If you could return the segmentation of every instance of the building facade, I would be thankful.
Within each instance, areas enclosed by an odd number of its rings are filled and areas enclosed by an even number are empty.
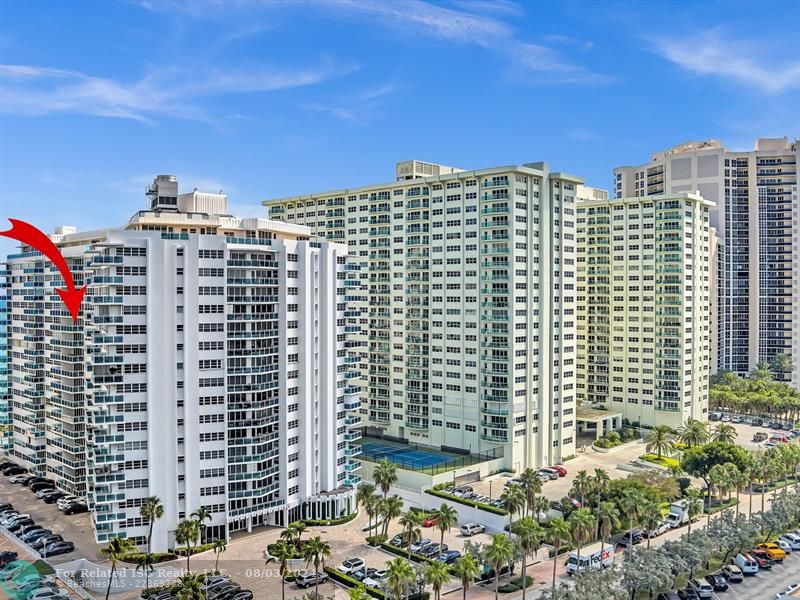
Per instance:
[[[641,166],[621,167],[614,170],[614,189],[618,198],[658,196],[686,191],[697,192],[716,205],[711,212],[711,224],[717,231],[720,247],[719,300],[719,342],[718,361],[713,367],[746,374],[762,361],[769,361],[777,354],[790,354],[796,367],[791,375],[777,375],[800,388],[800,285],[797,280],[800,269],[800,203],[797,192],[797,169],[800,145],[785,138],[757,140],[753,151],[731,151],[714,140],[686,143],[652,155],[650,162]]]
[[[63,284],[55,268],[30,247],[8,257],[11,373],[15,460],[56,480],[59,488],[88,498],[98,543],[120,534],[143,544],[148,528],[138,511],[146,497],[157,496],[165,507],[164,517],[154,522],[153,549],[160,552],[174,546],[176,525],[201,506],[211,511],[206,540],[263,524],[284,525],[299,518],[332,518],[352,511],[360,464],[355,460],[359,403],[358,388],[349,381],[358,376],[345,343],[345,282],[349,274],[344,244],[310,242],[308,229],[262,220],[228,216],[225,195],[197,192],[178,195],[174,176],[158,176],[149,190],[150,208],[134,215],[125,227],[82,233],[63,228],[52,237],[70,264],[79,284],[89,285],[79,321],[74,325],[53,289]]]
[[[306,226],[322,239],[345,242],[361,269],[361,288],[353,288],[351,308],[358,313],[364,336],[361,357],[364,405],[360,412],[367,435],[394,438],[430,447],[503,458],[504,466],[516,469],[551,464],[575,452],[575,189],[582,179],[550,170],[545,162],[468,171],[419,161],[398,162],[395,182],[265,201],[272,218]]]
[[[4,289],[0,287],[0,451],[8,451],[12,443],[12,417],[10,401],[10,391],[8,357],[8,329],[7,302]]]
[[[579,200],[577,210],[577,397],[581,405],[618,412],[631,422],[679,427],[689,418],[707,421],[709,379],[714,332],[711,321],[714,230],[709,225],[709,212],[714,204],[697,195],[684,193],[640,198]]]

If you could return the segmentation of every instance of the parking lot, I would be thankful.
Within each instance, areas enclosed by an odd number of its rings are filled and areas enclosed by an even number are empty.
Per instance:
[[[8,477],[0,475],[0,502],[7,502],[13,504],[14,508],[21,513],[29,514],[36,524],[51,530],[55,533],[62,535],[64,539],[74,543],[75,548],[73,552],[48,558],[48,563],[57,564],[70,561],[80,557],[85,557],[94,561],[102,561],[99,551],[102,546],[95,543],[92,529],[89,514],[64,515],[58,508],[56,504],[47,504],[41,500],[27,487],[17,484],[11,484]]]

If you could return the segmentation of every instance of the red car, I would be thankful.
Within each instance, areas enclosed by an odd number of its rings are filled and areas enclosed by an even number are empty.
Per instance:
[[[436,525],[437,521],[436,517],[432,515],[428,515],[422,522],[422,526],[425,527],[432,527]]]
[[[567,471],[563,466],[559,465],[555,465],[550,467],[552,469],[558,472],[559,476],[563,477],[567,475]]]

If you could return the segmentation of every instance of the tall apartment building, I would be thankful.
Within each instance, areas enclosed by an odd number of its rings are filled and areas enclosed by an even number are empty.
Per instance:
[[[367,435],[382,435],[436,448],[501,456],[507,468],[547,465],[575,452],[575,189],[582,179],[550,170],[545,162],[468,171],[419,161],[398,162],[395,182],[265,201],[273,218],[307,226],[320,238],[346,242],[360,268],[364,303],[352,303],[366,336],[361,365],[365,400],[361,413]]]
[[[7,303],[4,290],[0,287],[0,451],[7,451],[11,446],[11,416],[10,397],[8,355],[8,330]]]
[[[145,498],[158,495],[165,507],[165,516],[154,524],[153,549],[159,552],[173,546],[176,525],[202,505],[212,513],[206,540],[262,524],[282,525],[296,519],[335,517],[353,509],[360,447],[347,444],[359,438],[358,388],[349,381],[359,374],[348,365],[359,360],[346,350],[345,283],[349,274],[346,245],[309,241],[309,229],[261,219],[242,219],[228,215],[225,195],[194,192],[178,195],[174,176],[158,176],[148,190],[149,208],[134,215],[124,227],[85,232],[62,228],[52,237],[68,261],[79,284],[89,284],[79,321],[75,325],[53,289],[63,283],[55,267],[31,247],[8,257],[11,377],[14,426],[14,458],[37,473],[53,477],[61,489],[88,497],[98,543],[120,534],[142,544],[148,530],[138,511]]]
[[[595,196],[577,200],[577,395],[579,403],[619,413],[632,422],[679,427],[689,418],[707,420],[709,380],[714,339],[712,316],[715,231],[709,225],[709,212],[714,204],[700,196],[685,193],[609,200]]]
[[[614,173],[614,189],[618,198],[658,196],[686,191],[697,192],[715,204],[710,216],[710,223],[717,231],[720,244],[719,311],[719,359],[715,367],[745,374],[759,362],[771,360],[778,353],[790,354],[796,366],[790,381],[800,388],[800,237],[800,202],[797,191],[797,168],[800,156],[800,145],[785,138],[757,140],[753,151],[731,151],[714,140],[685,143],[652,155],[649,163],[639,166],[615,168]]]

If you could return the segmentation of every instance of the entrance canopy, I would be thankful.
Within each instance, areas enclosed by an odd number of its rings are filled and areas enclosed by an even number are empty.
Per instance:
[[[623,412],[614,412],[595,408],[591,408],[578,406],[576,410],[576,418],[579,432],[589,429],[596,429],[596,439],[602,437],[606,431],[612,431],[620,428],[622,423]],[[591,424],[594,427],[587,427]]]

